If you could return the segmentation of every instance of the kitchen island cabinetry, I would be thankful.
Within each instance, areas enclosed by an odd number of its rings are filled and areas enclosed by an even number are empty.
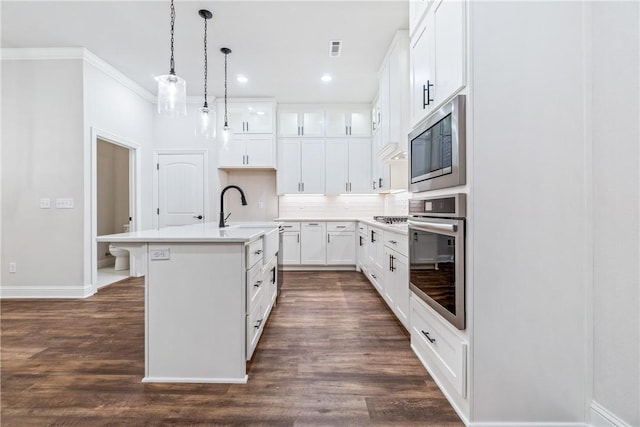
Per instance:
[[[145,286],[145,375],[142,382],[198,382],[243,383],[247,381],[246,362],[252,355],[274,301],[273,286],[269,286],[272,271],[263,267],[273,264],[277,245],[271,239],[277,240],[276,224],[258,228],[231,227],[220,229],[211,222],[187,226],[127,233],[98,237],[98,241],[113,242],[144,260],[146,265]],[[268,234],[270,240],[266,245],[264,239]]]

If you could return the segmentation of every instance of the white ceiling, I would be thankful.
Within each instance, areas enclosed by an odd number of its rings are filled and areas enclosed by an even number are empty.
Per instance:
[[[175,34],[175,53],[176,73],[187,81],[188,96],[201,96],[203,92],[203,19],[198,16],[198,9],[208,9],[215,15],[208,25],[209,95],[223,97],[224,56],[218,49],[229,46],[233,52],[229,57],[229,97],[275,97],[280,103],[339,103],[372,101],[377,89],[377,71],[395,31],[408,27],[408,0],[378,1],[191,1],[175,0],[176,15]],[[1,47],[85,47],[151,92],[156,92],[153,76],[169,72],[169,25],[170,1],[3,1],[1,5]],[[330,40],[343,40],[342,56],[335,58],[328,57]],[[327,85],[319,80],[323,73],[332,73],[333,81]],[[243,85],[235,81],[236,74],[245,74],[250,81]]]

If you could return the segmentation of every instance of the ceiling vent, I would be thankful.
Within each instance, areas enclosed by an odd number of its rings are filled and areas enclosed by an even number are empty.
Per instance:
[[[330,45],[329,54],[330,57],[339,57],[341,53],[342,43],[341,41],[330,41]]]

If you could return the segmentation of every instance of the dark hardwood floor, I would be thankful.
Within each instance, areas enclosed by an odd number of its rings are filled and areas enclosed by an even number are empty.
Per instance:
[[[1,426],[76,425],[168,425],[365,426],[375,425],[418,426],[463,426],[461,421],[409,347],[409,336],[363,275],[353,272],[286,272],[286,284],[248,367],[249,381],[246,385],[200,384],[143,384],[144,366],[144,285],[142,279],[128,279],[102,289],[94,296],[85,300],[5,300],[1,302]]]

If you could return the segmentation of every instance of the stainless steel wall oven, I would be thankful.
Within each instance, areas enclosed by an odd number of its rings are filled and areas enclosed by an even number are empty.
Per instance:
[[[415,192],[454,187],[465,184],[466,180],[466,118],[465,95],[458,95],[430,115],[425,121],[409,134],[409,183],[410,191]]]
[[[466,197],[463,193],[433,198],[410,199],[409,204],[409,241],[410,269],[409,274],[411,290],[444,318],[461,330],[465,329],[465,231]]]

